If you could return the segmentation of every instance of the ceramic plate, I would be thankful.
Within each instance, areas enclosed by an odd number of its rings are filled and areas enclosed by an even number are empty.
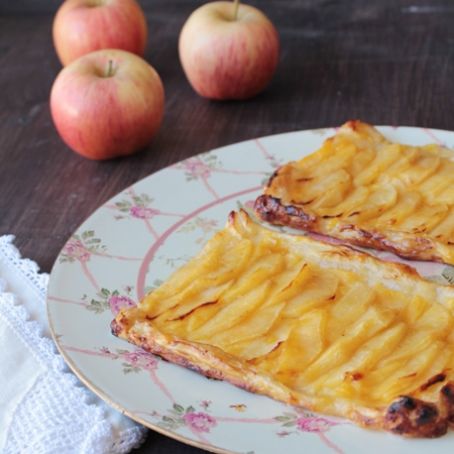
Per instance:
[[[362,453],[367,445],[367,453],[427,453],[427,449],[441,453],[453,453],[454,432],[436,440],[407,440],[394,435],[361,429],[345,421],[318,415],[282,404],[265,397],[248,393],[224,382],[209,380],[193,372],[161,360],[111,335],[109,323],[120,308],[133,306],[148,291],[159,285],[174,270],[198,252],[215,231],[223,227],[229,212],[241,206],[248,209],[275,167],[289,160],[294,160],[317,149],[325,138],[335,133],[335,129],[319,129],[276,135],[235,144],[190,158],[149,176],[123,191],[93,213],[69,239],[58,257],[52,271],[48,293],[48,311],[51,328],[59,349],[74,372],[87,386],[113,406],[148,427],[184,442],[213,452],[258,453],[312,453],[337,452]],[[391,140],[418,145],[435,142],[454,148],[454,132],[404,127],[380,127],[381,131]],[[442,265],[416,263],[420,272],[435,279],[454,282],[454,269]],[[380,253],[383,257],[395,259],[390,253]]]

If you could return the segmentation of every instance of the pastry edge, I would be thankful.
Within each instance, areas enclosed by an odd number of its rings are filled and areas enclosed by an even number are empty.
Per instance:
[[[266,194],[262,194],[255,200],[254,211],[260,219],[274,225],[284,226],[332,237],[351,245],[391,252],[403,258],[414,260],[432,261],[449,264],[451,263],[445,259],[445,255],[439,250],[444,246],[426,237],[419,237],[409,234],[400,233],[395,239],[383,232],[365,229],[353,224],[337,224],[338,229],[325,229],[321,224],[322,219],[306,212],[302,206],[283,204],[279,198]]]
[[[131,327],[124,313],[120,312],[111,324],[112,334],[168,361],[213,379],[226,381],[249,392],[261,394],[290,405],[304,408],[308,410],[317,411],[308,400],[263,374],[259,373],[249,366],[245,368],[243,362],[230,355],[228,362],[221,360],[226,353],[213,346],[194,342],[190,342],[162,333],[146,321],[136,321]],[[454,424],[454,382],[449,382],[440,389],[438,402],[429,402],[406,395],[400,396],[385,409],[356,408],[347,413],[340,411],[338,416],[349,419],[362,427],[387,431],[410,438],[436,438],[446,434],[448,427]]]

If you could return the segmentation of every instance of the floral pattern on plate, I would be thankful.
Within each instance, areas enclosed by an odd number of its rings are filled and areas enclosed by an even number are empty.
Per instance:
[[[48,291],[48,308],[50,324],[58,347],[73,370],[92,390],[133,419],[177,439],[214,452],[230,452],[263,454],[313,452],[345,452],[362,453],[366,445],[369,453],[426,453],[428,448],[441,453],[452,453],[453,434],[434,440],[409,440],[360,428],[348,422],[290,407],[262,396],[251,394],[226,383],[211,380],[155,357],[112,336],[109,322],[121,307],[133,307],[147,292],[160,285],[173,271],[196,253],[213,233],[224,225],[230,210],[242,208],[252,213],[253,202],[267,179],[278,166],[289,160],[297,159],[319,147],[323,140],[334,133],[333,128],[282,134],[235,144],[193,157],[154,174],[126,189],[102,206],[68,239],[53,268]],[[392,139],[417,145],[431,142],[454,143],[454,133],[416,128],[382,127],[382,131]],[[454,284],[454,268],[432,263],[413,262],[420,273],[439,282]],[[388,253],[376,253],[386,260],[402,260]]]

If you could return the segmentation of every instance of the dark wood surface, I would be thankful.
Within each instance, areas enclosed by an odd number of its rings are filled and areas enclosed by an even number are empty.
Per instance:
[[[223,145],[260,136],[294,130],[338,125],[351,118],[358,118],[375,124],[410,125],[454,130],[454,5],[451,0],[422,1],[366,0],[267,0],[250,2],[263,10],[277,26],[281,40],[281,57],[277,74],[266,92],[247,102],[210,102],[197,96],[186,81],[179,62],[177,50],[178,34],[189,13],[204,2],[183,0],[144,0],[140,2],[146,13],[149,29],[149,39],[146,58],[161,75],[166,91],[166,107],[163,125],[152,144],[145,150],[131,157],[104,162],[89,161],[73,153],[62,143],[53,126],[48,107],[49,91],[60,67],[52,45],[51,24],[58,2],[27,0],[10,2],[0,0],[0,234],[12,233],[23,255],[36,261],[48,273],[64,242],[84,219],[106,200],[142,177],[189,156]],[[150,431],[147,442],[136,452],[145,453],[195,453],[200,451]]]

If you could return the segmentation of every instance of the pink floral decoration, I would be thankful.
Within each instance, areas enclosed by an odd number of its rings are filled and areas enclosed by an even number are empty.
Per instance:
[[[208,432],[217,425],[216,419],[206,413],[202,412],[187,412],[183,417],[184,421],[190,428],[196,432]]]
[[[135,351],[124,353],[123,358],[132,365],[144,369],[150,370],[154,370],[158,367],[158,362],[157,358],[152,355],[152,354],[142,350],[135,350]]]
[[[206,178],[210,176],[211,170],[209,166],[197,158],[190,158],[182,163],[185,170],[195,178],[199,177]]]
[[[90,253],[79,240],[72,239],[66,243],[63,249],[62,253],[68,256],[78,260],[82,262],[87,262],[90,258]]]
[[[336,425],[336,423],[320,417],[313,417],[301,416],[296,420],[297,428],[300,430],[306,432],[316,432],[318,433],[327,431],[332,426]]]
[[[159,214],[159,210],[151,208],[140,206],[132,206],[129,211],[131,215],[132,216],[141,219],[150,219]]]
[[[113,314],[115,315],[123,308],[128,308],[136,306],[135,302],[130,298],[126,296],[115,295],[111,295],[108,300],[108,303]]]

